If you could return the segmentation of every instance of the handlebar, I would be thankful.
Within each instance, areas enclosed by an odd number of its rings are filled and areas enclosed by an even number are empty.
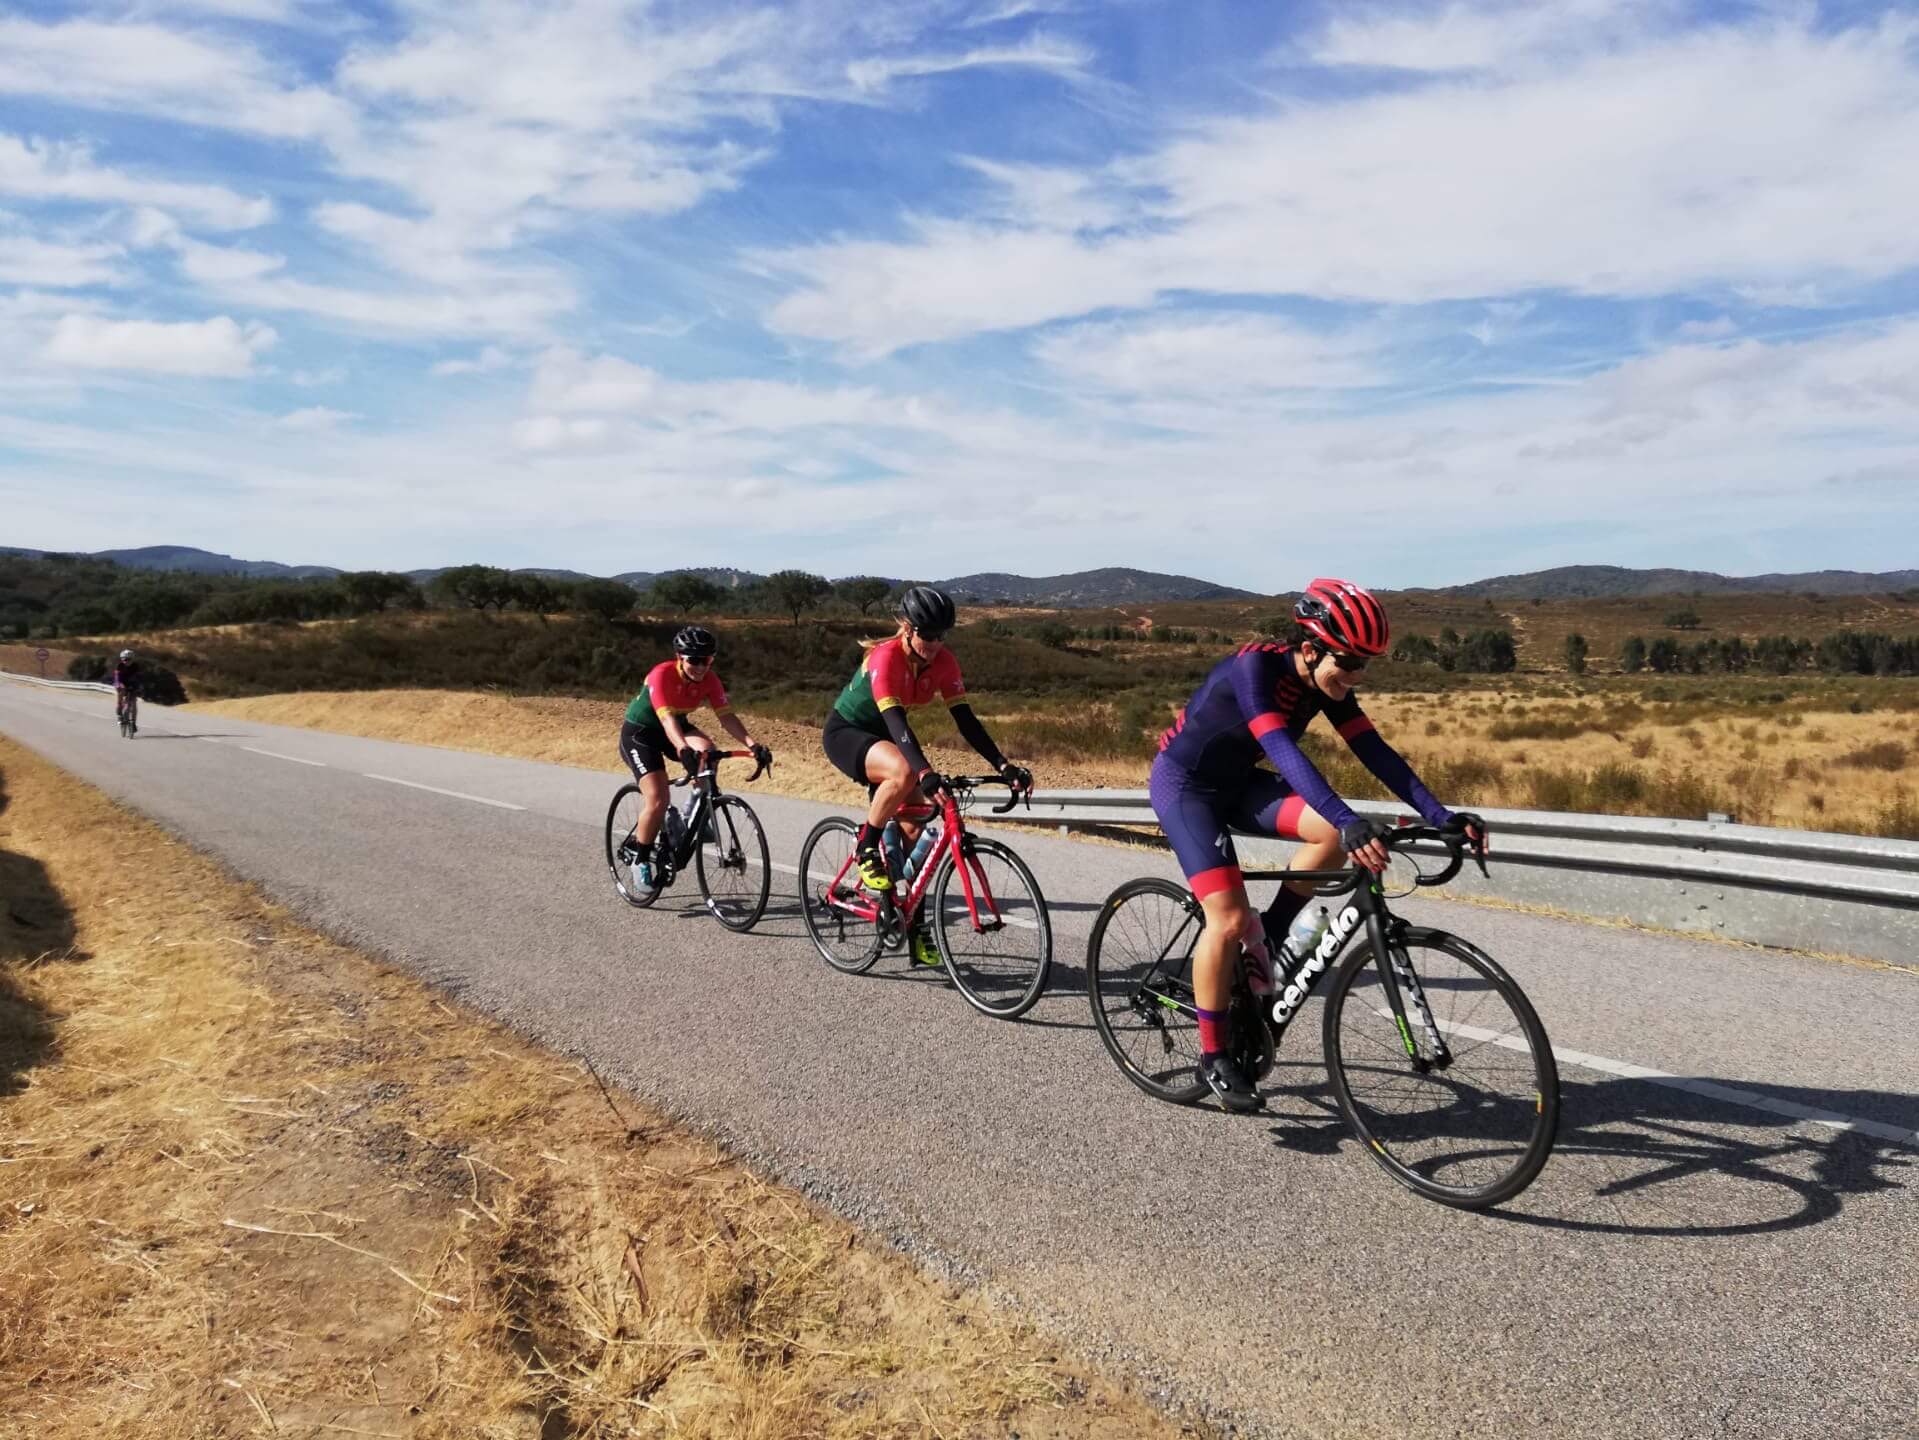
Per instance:
[[[1016,790],[1003,777],[996,775],[977,776],[942,776],[944,784],[954,792],[956,802],[976,788],[988,785],[1006,786],[1012,792],[1004,804],[991,807],[990,814],[1007,814],[1016,807],[1023,797],[1029,810],[1031,803],[1031,790]]]
[[[721,759],[758,759],[754,751],[744,749],[706,751],[709,764],[706,768],[714,768]],[[756,780],[773,767],[769,752],[768,759],[757,765],[755,771],[746,778],[749,783]],[[674,787],[684,786],[694,781],[697,774],[689,769],[683,777],[669,782]]]
[[[1435,873],[1417,875],[1415,887],[1431,887],[1446,884],[1458,875],[1469,853],[1483,876],[1488,873],[1484,849],[1473,844],[1465,832],[1453,832],[1421,824],[1405,824],[1382,832],[1377,838],[1389,851],[1428,841],[1439,841],[1450,853],[1449,864]],[[1342,893],[1361,883],[1370,873],[1360,866],[1353,864],[1333,869],[1305,871],[1245,871],[1242,878],[1249,881],[1313,881],[1315,893],[1326,896]]]

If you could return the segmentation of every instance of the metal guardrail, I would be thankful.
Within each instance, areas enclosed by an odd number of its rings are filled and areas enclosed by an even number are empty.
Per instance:
[[[1919,842],[1824,834],[1722,822],[1481,809],[1494,832],[1493,873],[1484,879],[1469,869],[1450,888],[1468,893],[1768,945],[1865,956],[1919,968]],[[1159,828],[1145,791],[1085,790],[1039,792],[1016,815],[1021,822],[1056,824],[1064,830],[1103,826]],[[1290,845],[1253,836],[1237,843],[1247,865],[1282,865]],[[1397,804],[1361,801],[1353,809],[1387,825],[1408,813]],[[1413,846],[1414,853],[1442,853],[1438,845]]]
[[[0,670],[0,678],[14,680],[49,688],[87,691],[112,694],[113,686],[96,682],[85,682],[48,679],[4,670]]]

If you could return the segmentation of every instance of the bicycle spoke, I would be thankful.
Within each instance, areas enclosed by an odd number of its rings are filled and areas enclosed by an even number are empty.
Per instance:
[[[1051,926],[1036,879],[1011,849],[995,841],[974,840],[971,855],[943,866],[936,882],[929,915],[943,959],[956,986],[974,1007],[999,1018],[1013,1018],[1030,1008],[1043,989],[1051,958]],[[967,886],[970,881],[973,902],[968,906]]]
[[[1096,1026],[1110,1054],[1130,1080],[1152,1096],[1190,1104],[1205,1092],[1193,1074],[1199,1053],[1190,959],[1201,926],[1183,890],[1165,881],[1138,881],[1125,886],[1105,903],[1089,947],[1087,980]]]

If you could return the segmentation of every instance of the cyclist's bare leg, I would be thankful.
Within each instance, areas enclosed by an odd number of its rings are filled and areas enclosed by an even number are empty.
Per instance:
[[[1298,870],[1332,869],[1344,863],[1344,853],[1340,845],[1338,831],[1308,805],[1299,812],[1296,826],[1301,844],[1289,860],[1287,868]],[[1302,897],[1310,897],[1313,887],[1307,882],[1288,882],[1285,888]]]
[[[883,827],[905,803],[918,797],[918,785],[910,766],[897,745],[890,741],[879,741],[868,748],[865,764],[868,781],[876,787],[866,820],[877,830]],[[916,838],[921,827],[918,822],[901,821],[901,831],[909,843]]]
[[[1205,897],[1201,902],[1205,917],[1205,924],[1194,948],[1193,981],[1196,1003],[1201,1009],[1224,1013],[1230,1006],[1233,973],[1232,966],[1239,944],[1249,932],[1254,916],[1243,885],[1234,885]]]
[[[645,774],[639,779],[642,807],[635,829],[635,839],[642,844],[651,844],[660,831],[669,793],[669,782],[665,772],[661,770]]]

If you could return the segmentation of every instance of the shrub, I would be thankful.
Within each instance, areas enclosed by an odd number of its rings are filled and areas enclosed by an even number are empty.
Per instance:
[[[1884,741],[1862,747],[1838,756],[1835,763],[1855,768],[1882,770],[1895,773],[1904,769],[1908,761],[1908,751],[1902,743],[1895,741]]]
[[[1647,656],[1647,647],[1642,637],[1632,636],[1623,645],[1621,655],[1621,669],[1627,673],[1636,673],[1645,667]]]
[[[1564,655],[1569,672],[1575,675],[1583,675],[1587,669],[1588,643],[1583,635],[1576,633],[1568,634],[1564,644]]]

